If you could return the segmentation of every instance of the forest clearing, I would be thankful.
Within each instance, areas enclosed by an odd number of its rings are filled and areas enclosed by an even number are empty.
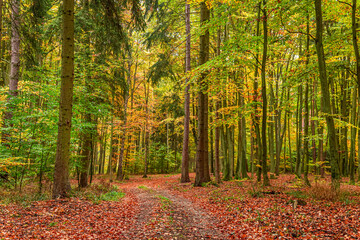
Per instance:
[[[357,0],[50,0],[0,0],[0,239],[77,239],[359,239],[360,153],[360,62],[359,39],[360,14]]]
[[[360,200],[359,187],[347,185],[339,197],[334,196],[325,180],[320,180],[313,190],[303,187],[292,175],[282,175],[277,179],[272,181],[272,187],[262,188],[253,181],[230,181],[218,186],[212,184],[199,188],[194,187],[190,184],[179,183],[180,177],[179,173],[174,175],[155,175],[145,179],[139,176],[131,176],[131,180],[112,183],[113,188],[125,195],[115,201],[102,201],[95,199],[93,195],[100,186],[109,188],[109,183],[102,178],[96,180],[89,191],[81,196],[76,196],[63,200],[51,200],[32,202],[21,202],[17,205],[1,205],[0,220],[0,231],[2,239],[190,239],[354,239],[358,239],[360,231]],[[195,174],[191,174],[192,180]]]

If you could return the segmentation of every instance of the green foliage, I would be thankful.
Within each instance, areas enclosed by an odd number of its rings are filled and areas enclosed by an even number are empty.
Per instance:
[[[164,196],[160,195],[157,195],[159,196],[155,196],[160,199],[161,203],[161,207],[165,210],[169,209],[170,205],[171,207],[172,201],[170,199]]]
[[[291,191],[287,192],[287,194],[293,197],[297,198],[304,199],[308,198],[307,194],[305,194],[307,193],[299,190],[293,190],[295,191]]]
[[[119,199],[124,197],[125,195],[125,193],[116,191],[110,191],[112,192],[108,192],[104,194],[102,194],[100,195],[99,200],[104,201],[118,201]]]

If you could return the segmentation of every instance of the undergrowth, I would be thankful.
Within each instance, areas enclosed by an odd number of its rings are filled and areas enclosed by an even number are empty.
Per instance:
[[[112,185],[107,182],[103,181],[98,184],[94,184],[84,189],[81,189],[74,192],[74,196],[79,198],[91,201],[96,204],[102,203],[100,202],[102,201],[117,201],[125,196],[125,193],[121,192],[116,185]]]

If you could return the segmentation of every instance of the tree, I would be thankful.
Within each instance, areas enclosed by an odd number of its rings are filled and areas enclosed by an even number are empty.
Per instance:
[[[190,79],[186,78],[185,83],[185,97],[184,108],[185,112],[184,121],[184,128],[183,143],[182,158],[181,179],[181,183],[190,182],[189,171],[189,140],[190,118],[190,95],[189,91],[190,89],[189,80]],[[186,2],[185,9],[185,14],[186,36],[186,47],[185,68],[185,72],[188,73],[191,69],[191,47],[190,24],[190,5]]]
[[[199,85],[198,100],[198,139],[197,143],[196,164],[196,171],[195,186],[200,186],[204,183],[210,181],[209,165],[208,160],[208,100],[207,89],[206,74],[207,73],[203,72],[200,77],[198,81]],[[209,31],[210,30],[206,29],[204,34],[200,36],[200,43],[199,64],[200,66],[206,63],[209,59]],[[209,21],[210,17],[210,11],[204,1],[200,3],[200,20],[202,27],[205,27],[205,24]]]
[[[12,0],[10,5],[11,9],[11,54],[10,65],[9,88],[9,95],[7,103],[7,107],[4,120],[7,127],[13,125],[10,123],[13,117],[12,109],[14,109],[13,102],[18,95],[18,85],[20,74],[20,13],[19,15],[20,7],[20,0]],[[8,131],[4,131],[2,134],[3,143],[7,141],[10,134]],[[2,11],[2,1],[0,10]]]
[[[263,107],[262,108],[263,112],[262,113],[262,158],[261,156],[262,164],[263,184],[266,186],[270,185],[269,179],[267,173],[267,140],[266,136],[267,116],[267,105],[266,82],[266,66],[267,58],[268,36],[268,15],[266,5],[266,0],[263,0],[263,35],[264,33],[263,40],[263,52],[261,70],[262,92]]]
[[[59,108],[59,115],[58,132],[56,156],[54,173],[53,198],[63,197],[67,197],[71,188],[69,180],[69,170],[70,148],[70,139],[71,129],[72,113],[73,91],[74,69],[74,0],[63,0],[62,19],[62,52],[61,59],[62,63],[61,68],[61,92]]]
[[[340,185],[340,176],[338,160],[338,144],[336,135],[336,131],[333,118],[331,109],[332,109],[331,105],[328,80],[326,66],[325,61],[325,57],[323,43],[323,31],[322,4],[322,0],[315,0],[316,26],[316,37],[315,39],[318,62],[319,75],[322,95],[322,99],[323,109],[326,121],[328,134],[329,138],[329,147],[331,171],[332,186],[334,190],[339,189]]]

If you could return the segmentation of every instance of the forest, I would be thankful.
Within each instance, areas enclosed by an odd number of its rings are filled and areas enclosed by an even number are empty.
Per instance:
[[[358,34],[360,27],[360,14],[358,0],[59,0],[0,0],[0,239],[250,239],[360,239],[360,58]]]

